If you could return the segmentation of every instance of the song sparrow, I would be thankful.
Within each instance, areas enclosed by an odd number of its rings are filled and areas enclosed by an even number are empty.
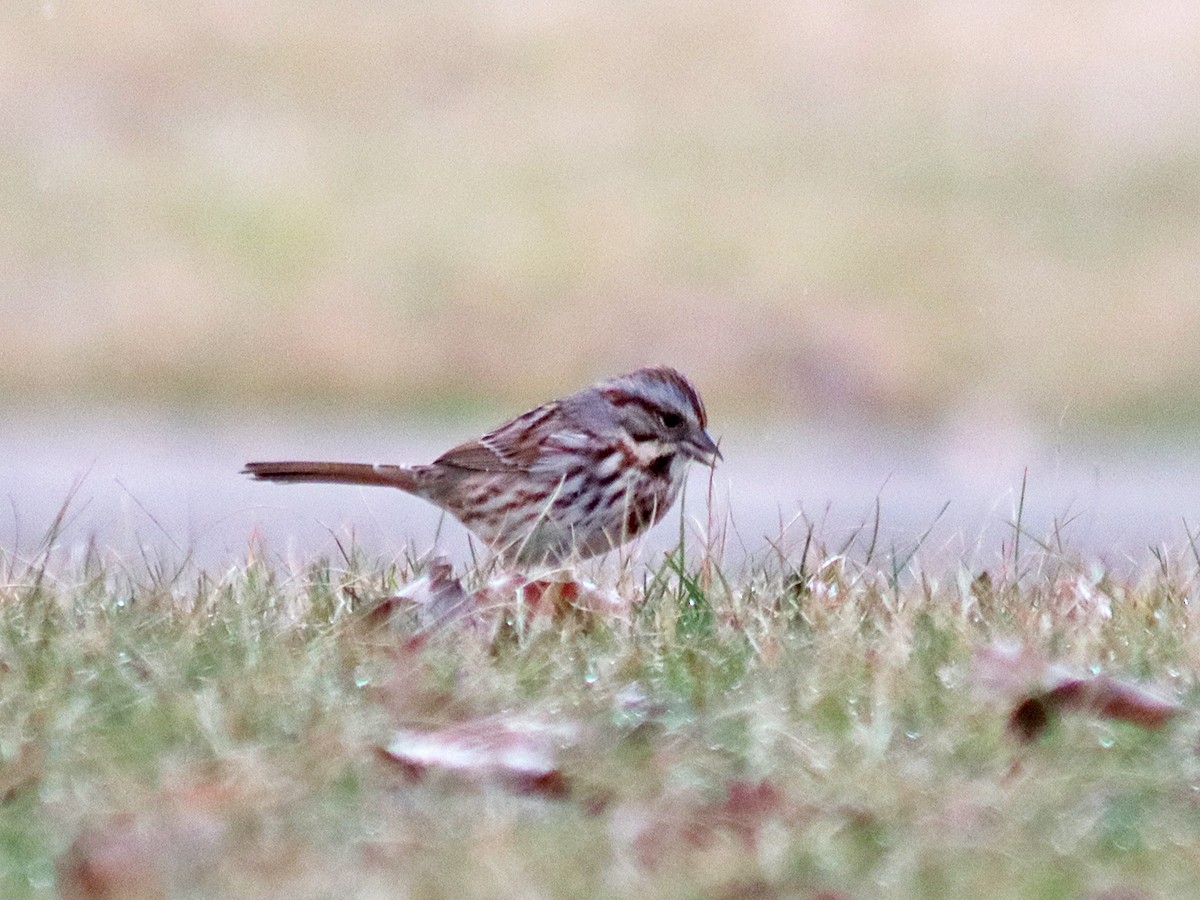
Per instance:
[[[506,559],[525,565],[602,554],[642,533],[663,517],[678,495],[691,460],[713,465],[722,455],[706,431],[706,413],[697,392],[687,378],[672,368],[654,366],[606,380],[527,412],[482,437],[449,450],[429,465],[406,466],[316,462],[250,462],[243,471],[255,478],[283,482],[331,482],[394,487],[428,500],[453,515]]]

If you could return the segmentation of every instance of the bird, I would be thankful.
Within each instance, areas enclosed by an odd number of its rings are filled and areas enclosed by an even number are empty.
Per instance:
[[[498,554],[499,558],[519,566],[560,563],[605,554],[638,536],[662,519],[679,494],[691,462],[714,466],[723,457],[716,442],[708,435],[705,406],[690,380],[671,366],[650,366],[600,381],[530,410],[474,440],[455,446],[427,465],[404,465],[300,461],[248,462],[242,472],[258,480],[287,483],[314,482],[393,487],[421,498],[450,513]]]

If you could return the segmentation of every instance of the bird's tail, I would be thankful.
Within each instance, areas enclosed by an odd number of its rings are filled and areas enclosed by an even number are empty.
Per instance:
[[[242,472],[256,479],[279,482],[312,482],[386,486],[410,492],[417,491],[417,479],[413,470],[403,466],[376,464],[292,461],[274,462],[248,462]]]

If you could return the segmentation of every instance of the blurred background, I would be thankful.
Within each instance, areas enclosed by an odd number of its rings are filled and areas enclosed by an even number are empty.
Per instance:
[[[381,4],[372,0],[155,3],[24,0],[0,8],[0,389],[6,494],[29,534],[79,475],[97,497],[119,480],[138,506],[195,507],[242,457],[377,452],[402,462],[597,378],[652,361],[676,364],[699,384],[737,484],[737,458],[757,461],[743,476],[765,522],[842,504],[852,519],[877,496],[913,531],[959,489],[988,517],[1030,465],[1047,521],[1089,509],[1101,546],[1142,515],[1129,545],[1179,534],[1200,477],[1194,447],[1200,411],[1200,6],[1182,2],[867,2],[458,2]],[[263,499],[240,484],[229,505]],[[1123,492],[1145,508],[1104,507]],[[908,469],[912,494],[887,495]],[[227,542],[245,541],[245,519],[235,520]],[[295,487],[271,500],[303,503]]]

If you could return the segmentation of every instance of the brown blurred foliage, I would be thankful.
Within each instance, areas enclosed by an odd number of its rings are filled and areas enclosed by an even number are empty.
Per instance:
[[[657,359],[681,366],[727,411],[793,416],[836,411],[906,420],[996,410],[1053,422],[1066,413],[1085,422],[1194,421],[1200,361],[1200,8],[1126,1],[1070,4],[821,2],[594,4],[283,2],[148,5],[121,0],[105,3],[8,4],[0,19],[0,299],[8,352],[0,356],[0,398],[10,406],[76,400],[408,408],[487,402],[529,403],[616,370]]]

